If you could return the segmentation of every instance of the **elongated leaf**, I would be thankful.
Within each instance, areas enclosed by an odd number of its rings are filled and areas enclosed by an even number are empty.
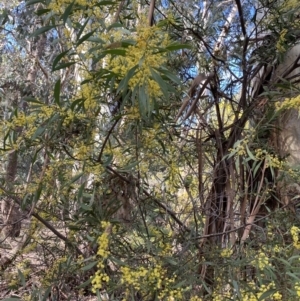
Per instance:
[[[22,272],[18,269],[18,277],[20,281],[22,286],[25,286],[26,283],[25,278]]]
[[[81,35],[87,24],[89,20],[89,18],[87,18],[87,19],[83,25],[81,27],[77,35],[77,40],[79,40]]]
[[[93,35],[96,30],[95,28],[94,30],[93,30],[85,35],[81,38],[80,38],[76,44],[78,46],[84,42],[86,40]]]
[[[165,99],[168,99],[169,97],[168,88],[166,83],[162,78],[155,70],[151,68],[150,71],[151,69],[151,74],[154,80],[159,84],[160,88],[164,95]]]
[[[27,6],[38,3],[42,3],[45,1],[41,0],[28,0],[30,1],[26,1],[26,6]]]
[[[42,301],[45,301],[50,300],[48,298],[51,292],[51,288],[52,290],[51,286],[46,289],[48,290],[46,290],[44,295]]]
[[[39,186],[35,193],[34,200],[35,203],[37,203],[40,198],[40,197],[42,190],[43,187],[40,183]]]
[[[54,89],[54,99],[55,103],[59,105],[60,107],[60,95],[61,83],[60,78],[56,83]]]
[[[64,13],[62,16],[62,17],[64,24],[66,23],[67,19],[69,16],[72,10],[73,6],[75,2],[75,0],[73,0],[73,2],[69,4]]]
[[[31,139],[34,140],[40,136],[45,132],[46,128],[45,126],[41,126],[39,127],[38,127],[32,136]]]
[[[127,90],[128,82],[135,73],[137,68],[138,68],[138,65],[135,66],[129,70],[125,77],[122,79],[118,87],[117,92],[118,94],[121,91]]]
[[[56,25],[49,25],[42,27],[38,29],[30,35],[30,37],[34,37],[46,32],[56,27],[54,26]]]
[[[56,66],[61,59],[68,53],[70,49],[67,50],[61,53],[57,56],[56,57],[53,62],[52,67],[52,71],[54,71],[56,67]]]
[[[97,37],[90,37],[89,36],[88,41],[96,43],[104,44],[105,43],[101,38]],[[97,49],[96,47],[89,49],[89,52],[93,52],[90,50],[94,49],[98,50]],[[97,46],[98,48],[99,50],[101,46]]]
[[[69,62],[60,64],[53,69],[52,71],[56,71],[70,66],[76,63],[75,61],[73,61]]]
[[[73,112],[77,106],[78,110],[82,107],[83,107],[84,101],[84,100],[83,98],[79,98],[81,99],[77,99],[73,101],[70,107]]]
[[[124,49],[108,49],[110,50],[106,50],[102,53],[107,54],[111,54],[125,56],[126,54],[126,50]]]
[[[125,47],[136,45],[136,41],[135,40],[127,39],[129,40],[125,40],[121,41],[122,48],[123,47],[124,47],[127,48]]]
[[[192,46],[188,44],[176,44],[178,43],[174,44],[176,43],[169,45],[165,47],[167,50],[172,51],[183,49],[192,49]]]
[[[23,100],[27,102],[34,103],[42,105],[43,105],[45,104],[32,97],[24,97]]]
[[[119,28],[124,26],[120,23],[114,23],[110,25],[107,29],[108,31],[114,28]]]
[[[253,176],[255,177],[257,173],[258,169],[259,169],[263,162],[264,161],[259,161],[256,165],[253,172]]]
[[[251,159],[251,160],[256,161],[258,160],[253,154],[250,150],[247,144],[246,145],[246,151],[248,155]]]
[[[36,15],[40,16],[47,13],[51,11],[50,9],[39,9],[38,11],[37,9]]]
[[[260,301],[265,300],[269,297],[273,295],[277,290],[275,289],[271,289],[267,291],[262,294],[258,300]]]
[[[286,272],[286,274],[297,281],[299,281],[300,279],[300,278],[295,275],[295,273],[290,272]]]
[[[82,177],[84,173],[83,172],[79,173],[79,174],[74,176],[69,183],[66,184],[69,185],[77,181]]]
[[[89,286],[90,286],[91,280],[92,282],[92,278],[89,278],[89,279],[78,286],[75,288],[81,289],[79,288],[83,288]]]
[[[91,269],[95,266],[97,265],[98,261],[94,261],[85,266],[80,269],[83,271],[87,271]]]
[[[161,67],[158,71],[162,74],[166,76],[168,78],[175,83],[179,85],[181,85],[181,82],[179,78],[172,73],[166,69],[162,68]]]
[[[142,118],[145,120],[149,112],[149,107],[148,103],[149,101],[147,93],[146,95],[145,86],[143,85],[139,87],[138,101],[140,113]]]
[[[109,5],[115,5],[115,2],[113,1],[101,1],[97,3],[96,6]]]

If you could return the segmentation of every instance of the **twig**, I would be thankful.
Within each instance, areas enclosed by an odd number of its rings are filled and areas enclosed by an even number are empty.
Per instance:
[[[117,22],[121,11],[125,2],[125,0],[122,0],[120,3],[120,4],[114,18],[113,23],[116,23]]]
[[[155,9],[155,0],[151,0],[150,6],[149,9],[148,20],[149,26],[152,26],[153,25],[154,7]]]

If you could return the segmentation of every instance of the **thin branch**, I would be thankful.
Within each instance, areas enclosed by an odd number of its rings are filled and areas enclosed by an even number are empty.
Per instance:
[[[149,9],[148,20],[149,26],[152,26],[153,24],[153,20],[155,5],[155,0],[151,0]]]
[[[104,149],[112,132],[115,127],[120,119],[120,117],[116,119],[111,128],[106,136],[101,149],[98,157],[97,162],[102,163],[101,160]]]
[[[126,0],[122,0],[120,3],[120,4],[114,18],[113,23],[116,23],[117,22],[120,15],[120,13],[124,5],[125,1]]]
[[[240,20],[240,22],[242,30],[244,36],[246,36],[246,32],[245,23],[244,19],[243,14],[242,6],[240,0],[235,0],[237,8],[238,8],[238,12]]]

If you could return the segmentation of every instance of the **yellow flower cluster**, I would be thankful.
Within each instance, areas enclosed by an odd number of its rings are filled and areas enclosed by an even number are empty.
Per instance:
[[[232,255],[233,251],[231,249],[227,248],[224,249],[223,248],[220,254],[221,257],[224,258],[228,258]]]
[[[99,236],[97,242],[99,246],[98,249],[97,254],[99,258],[99,260],[97,266],[98,269],[95,274],[91,282],[92,284],[92,292],[96,293],[97,290],[103,288],[103,284],[109,282],[110,279],[108,275],[106,274],[105,269],[105,265],[104,263],[110,254],[109,247],[109,234],[107,230],[110,226],[110,222],[104,222],[104,220],[101,224],[102,230],[103,228],[103,233]]]
[[[66,7],[72,3],[72,0],[52,0],[47,7],[57,13],[64,13]],[[96,7],[97,1],[98,0],[76,0],[75,3],[86,8],[86,10],[95,8],[94,9],[95,11],[99,10],[99,7]]]
[[[262,284],[259,288],[259,290],[256,295],[257,299],[255,300],[260,299],[260,298],[265,292],[270,290],[275,289],[275,284],[274,282],[270,282],[270,283],[266,285],[264,284]],[[278,291],[276,294],[277,299],[275,300],[281,300],[281,295]],[[277,298],[280,297],[280,299]]]
[[[271,282],[268,284],[267,285],[263,284],[257,289],[256,290],[256,285],[252,282],[253,283],[249,283],[249,286],[254,290],[250,291],[242,291],[241,294],[242,298],[240,299],[243,301],[255,301],[260,300],[261,296],[266,292],[272,290],[274,290],[276,286],[274,282]],[[274,301],[278,301],[282,300],[282,294],[279,292],[277,291],[272,294],[272,297]]]
[[[229,152],[236,154],[241,156],[246,155],[246,146],[249,142],[249,138],[247,136],[245,139],[239,140],[236,142],[233,149],[229,149]]]
[[[252,264],[256,264],[260,270],[262,270],[266,267],[270,265],[269,259],[264,252],[263,253],[262,251],[258,253],[258,255],[255,260],[252,261]]]
[[[281,5],[281,10],[285,10],[299,8],[300,6],[299,1],[297,0],[285,0],[287,1],[283,1]]]
[[[141,279],[145,278],[148,272],[146,268],[142,267],[139,268],[135,270],[129,269],[131,268],[124,266],[126,267],[121,267],[122,278],[121,283],[127,285],[127,286],[131,286],[136,290],[140,290],[141,288]]]
[[[87,145],[83,143],[81,143],[76,147],[74,149],[74,156],[79,160],[83,160],[87,159],[91,156],[92,148],[92,147]]]
[[[293,225],[290,231],[292,236],[293,241],[293,245],[296,249],[300,249],[300,245],[299,238],[300,229],[298,227],[294,226]]]
[[[182,300],[183,296],[182,294],[184,290],[183,288],[172,288],[176,280],[176,275],[170,278],[166,277],[166,271],[159,262],[154,261],[152,266],[147,268],[141,267],[134,269],[127,266],[121,267],[121,271],[122,275],[121,280],[122,285],[125,287],[127,292],[129,293],[131,287],[132,288],[137,291],[140,291],[145,293],[150,291],[153,292],[158,292],[158,300]]]
[[[300,95],[297,96],[292,98],[287,98],[282,102],[277,102],[276,105],[276,109],[277,111],[282,110],[295,109],[299,110],[300,106]]]
[[[167,46],[169,42],[169,38],[167,34],[162,32],[158,27],[154,26],[150,27],[145,22],[141,22],[137,28],[136,39],[136,44],[128,47],[126,51],[126,55],[123,57],[118,56],[111,59],[109,66],[110,70],[117,74],[122,78],[134,67],[138,66],[136,73],[131,78],[128,83],[129,88],[133,90],[136,86],[140,86],[144,85],[146,89],[146,93],[152,97],[158,97],[162,95],[161,90],[157,82],[151,79],[151,68],[160,68],[166,61],[166,55],[163,53],[158,51],[158,48]]]
[[[280,52],[285,52],[286,50],[286,46],[284,45],[286,41],[286,35],[288,31],[287,29],[283,29],[280,33],[280,35],[276,45],[277,50]]]
[[[197,296],[194,296],[190,298],[190,301],[202,301],[203,299]]]
[[[93,85],[88,83],[83,85],[82,84],[79,94],[84,100],[84,106],[86,110],[91,111],[91,112],[97,108],[98,108],[98,105],[96,99],[97,95],[97,91]]]
[[[294,286],[297,296],[300,297],[300,282],[296,282],[295,284],[295,288]]]
[[[282,170],[283,169],[286,162],[284,160],[280,160],[278,156],[269,153],[265,150],[263,150],[259,148],[255,150],[255,156],[257,160],[262,160],[266,159],[266,167],[270,167],[277,168]]]

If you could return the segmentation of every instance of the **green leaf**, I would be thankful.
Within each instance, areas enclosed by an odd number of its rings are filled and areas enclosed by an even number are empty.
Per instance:
[[[151,68],[150,67],[151,73],[151,74],[154,80],[159,84],[160,88],[164,95],[165,99],[168,99],[169,97],[168,88],[166,83],[162,78],[156,71]]]
[[[25,278],[22,272],[18,269],[18,276],[22,286],[25,286],[26,283]]]
[[[42,190],[43,187],[40,183],[38,187],[38,188],[35,193],[34,200],[35,203],[37,203],[40,198],[40,197]]]
[[[79,289],[82,288],[89,286],[90,286],[90,284],[92,280],[92,278],[89,278],[88,280],[76,287],[77,288]]]
[[[91,269],[95,266],[97,265],[98,261],[94,261],[85,266],[80,269],[83,271],[87,271]]]
[[[42,301],[45,301],[50,300],[48,298],[51,292],[52,288],[51,286],[49,287],[48,287],[43,297]]]
[[[183,49],[192,49],[192,46],[188,44],[181,44],[173,43],[175,44],[171,44],[165,47],[167,50],[172,51]]]
[[[113,5],[117,4],[113,1],[100,1],[102,2],[98,2],[96,5],[96,6],[109,5]]]
[[[90,37],[92,36],[97,29],[95,29],[90,32],[86,34],[81,38],[77,41],[76,46],[79,46],[81,44]]]
[[[138,161],[134,161],[134,162],[128,164],[120,169],[118,170],[122,172],[127,172],[132,171],[134,167],[136,167],[139,163]]]
[[[83,203],[80,203],[80,208],[81,208],[85,211],[91,211],[92,209],[92,207]]]
[[[32,97],[24,97],[23,100],[27,102],[35,103],[40,105],[44,105],[45,104]]]
[[[286,260],[282,258],[276,258],[277,260],[282,262],[284,264],[285,268],[289,267],[290,269],[291,265],[287,260]]]
[[[119,55],[124,56],[126,55],[126,51],[127,50],[118,48],[116,49],[110,49],[103,51],[104,54],[108,54]]]
[[[81,27],[77,35],[77,42],[79,40],[81,35],[85,28],[89,20],[89,18],[87,18],[87,19],[83,25]]]
[[[56,57],[53,62],[52,67],[52,71],[56,70],[55,68],[59,61],[68,53],[70,49],[69,49],[65,51],[56,56]]]
[[[34,140],[40,136],[45,132],[46,128],[45,126],[42,126],[38,127],[34,133],[31,138],[31,140]]]
[[[60,95],[61,83],[60,78],[56,83],[54,89],[54,100],[56,104],[60,106]]]
[[[249,148],[247,144],[246,145],[246,151],[248,155],[251,159],[251,160],[256,161],[258,160],[252,153]]]
[[[101,44],[105,44],[105,43],[101,38],[97,37],[90,37],[88,40],[88,41]],[[99,46],[89,49],[90,54],[92,52],[91,50],[93,49],[98,50],[96,49],[101,49],[100,47],[102,46]]]
[[[119,266],[126,266],[126,263],[123,261],[115,257],[110,257],[110,260],[114,262]]]
[[[63,186],[69,185],[77,181],[82,177],[84,173],[82,172],[78,174],[73,177],[70,182]]]
[[[73,61],[71,62],[63,63],[55,67],[52,71],[56,71],[70,66],[76,63],[77,62]]]
[[[295,273],[290,272],[286,272],[287,275],[294,279],[298,282],[300,280],[299,277],[296,276]]]
[[[78,111],[82,106],[83,108],[84,103],[84,99],[83,98],[79,98],[79,99],[74,100],[71,105],[70,107],[73,112],[77,106],[78,107]]]
[[[123,27],[123,25],[122,24],[117,22],[118,23],[114,23],[110,25],[107,29],[107,31],[111,30],[111,29]]]
[[[136,45],[136,41],[134,40],[129,39],[127,40],[122,40],[121,43],[122,47],[126,47],[125,48],[129,46],[132,46]]]
[[[240,295],[240,287],[237,281],[233,279],[232,278],[232,282],[235,292],[238,296],[238,297],[242,297]]]
[[[51,11],[50,9],[40,9],[36,11],[38,12],[34,13],[39,16],[40,16],[47,13]]]
[[[259,169],[263,162],[264,161],[259,161],[256,165],[253,172],[253,176],[255,177],[257,173],[258,169]]]
[[[145,119],[147,116],[149,112],[149,99],[144,85],[143,85],[139,87],[138,101],[140,113],[142,118]]]
[[[21,298],[16,297],[12,297],[10,298],[6,298],[1,301],[12,301],[21,300]]]
[[[27,6],[38,3],[42,3],[45,1],[41,0],[29,0],[31,1],[26,1],[26,6]]]
[[[73,0],[73,2],[69,4],[64,13],[62,16],[62,17],[64,24],[66,23],[67,19],[69,16],[72,10],[73,6],[75,2],[75,0]]]
[[[49,25],[42,27],[38,29],[29,36],[30,37],[34,37],[46,32],[56,27],[54,26],[56,25]]]
[[[102,160],[103,167],[104,165],[105,167],[110,165],[113,159],[113,154],[104,154]]]
[[[275,289],[271,289],[267,291],[262,294],[258,300],[261,301],[261,300],[265,300],[269,297],[273,295],[277,290]]]
[[[135,66],[129,70],[125,77],[122,79],[117,89],[117,93],[119,93],[121,91],[127,90],[128,83],[129,81],[135,73],[137,68],[138,68],[138,65]]]
[[[179,78],[172,73],[166,69],[165,68],[161,68],[157,70],[159,71],[159,72],[164,75],[168,78],[175,83],[179,85],[181,85],[181,82]]]

